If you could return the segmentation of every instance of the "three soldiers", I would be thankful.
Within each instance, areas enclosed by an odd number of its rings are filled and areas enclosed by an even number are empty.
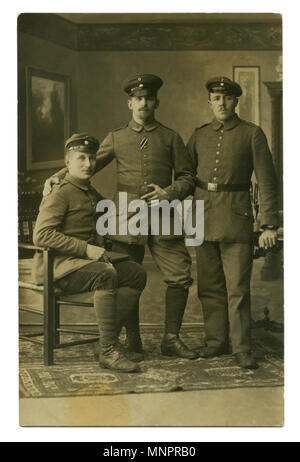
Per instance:
[[[240,367],[253,368],[257,366],[251,354],[250,311],[250,283],[253,249],[253,220],[249,190],[253,169],[259,184],[262,233],[260,239],[261,246],[272,247],[276,241],[277,214],[276,183],[273,165],[266,138],[260,127],[240,119],[235,111],[242,89],[237,83],[225,77],[217,77],[209,80],[206,85],[209,96],[209,103],[215,119],[195,130],[186,148],[178,134],[155,120],[155,111],[159,104],[157,93],[163,82],[159,77],[148,74],[139,74],[124,84],[124,91],[129,95],[128,106],[132,113],[132,120],[126,125],[109,133],[97,151],[95,172],[102,169],[115,158],[117,162],[117,204],[119,192],[127,192],[129,201],[139,198],[147,201],[184,199],[195,191],[194,200],[204,200],[204,243],[196,248],[198,280],[198,294],[202,305],[205,327],[206,345],[199,353],[201,357],[207,358],[229,352],[230,339],[233,353]],[[188,289],[192,283],[191,274],[191,259],[181,235],[153,236],[150,228],[147,236],[118,235],[112,236],[114,250],[129,254],[135,262],[143,263],[146,243],[167,285],[166,296],[165,333],[161,347],[162,354],[192,359],[199,355],[188,349],[179,337],[180,329],[188,295]],[[128,351],[143,354],[139,330],[138,302],[126,321]],[[59,181],[51,178],[46,188],[47,193],[52,182]],[[63,178],[65,171],[60,171],[56,176]]]

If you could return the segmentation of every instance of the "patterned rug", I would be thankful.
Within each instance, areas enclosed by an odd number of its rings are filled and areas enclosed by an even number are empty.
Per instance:
[[[262,329],[253,329],[253,352],[259,364],[259,368],[255,370],[243,370],[236,365],[234,358],[230,354],[210,359],[204,359],[200,358],[192,361],[181,359],[165,357],[160,354],[160,344],[163,333],[162,329],[158,327],[144,327],[142,334],[146,356],[144,361],[140,363],[141,372],[133,374],[114,372],[106,369],[100,368],[95,358],[95,344],[81,345],[55,351],[55,366],[45,367],[42,363],[42,349],[40,345],[24,341],[20,341],[20,364],[19,368],[20,378],[20,398],[31,398],[110,395],[116,394],[162,392],[249,387],[270,387],[283,385],[283,355],[282,338],[277,335],[271,334]],[[204,338],[203,327],[182,327],[181,337],[187,345],[196,349],[203,345]],[[67,341],[72,340],[71,335],[66,335],[62,340]]]

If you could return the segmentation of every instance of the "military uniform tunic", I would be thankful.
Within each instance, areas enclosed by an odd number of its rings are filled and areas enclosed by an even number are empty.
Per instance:
[[[191,156],[195,175],[204,182],[209,183],[250,185],[251,177],[254,170],[259,187],[260,201],[260,225],[278,225],[276,187],[276,181],[272,159],[265,136],[261,128],[251,123],[245,121],[236,116],[223,124],[216,120],[195,130],[188,144],[188,150]],[[209,191],[196,187],[195,199],[204,200],[205,216],[205,240],[223,242],[252,242],[253,230],[253,218],[250,197],[250,191],[217,192]]]
[[[101,144],[97,154],[97,169],[102,168],[115,158],[117,162],[117,177],[118,185],[127,186],[130,190],[134,185],[138,194],[143,195],[147,189],[147,184],[154,183],[165,189],[168,194],[168,200],[178,199],[182,200],[193,192],[194,181],[192,176],[190,163],[185,151],[185,147],[181,138],[176,132],[154,120],[142,126],[132,120],[124,127],[110,132]],[[173,174],[174,170],[174,183],[172,184]]]
[[[165,189],[168,195],[167,199],[171,201],[175,199],[182,200],[194,192],[194,180],[191,170],[191,165],[181,138],[176,132],[164,126],[155,120],[142,127],[132,119],[127,126],[110,132],[101,144],[97,154],[97,170],[101,169],[115,158],[117,163],[117,193],[114,201],[118,207],[118,192],[127,192],[129,202],[140,197],[148,191],[147,185],[153,183]],[[124,236],[118,234],[111,239],[144,245],[147,241],[147,236],[134,236],[130,235]],[[169,236],[159,235],[163,239],[179,238],[171,232]]]
[[[116,208],[118,209],[118,192],[128,192],[128,202],[139,198],[148,191],[147,185],[152,183],[164,188],[168,195],[167,199],[171,201],[175,199],[182,200],[194,192],[194,177],[192,173],[192,166],[181,137],[174,131],[154,120],[142,126],[132,120],[126,126],[110,132],[101,144],[97,154],[96,170],[100,170],[115,158],[117,165],[117,193],[115,199]],[[191,285],[192,281],[190,274],[191,259],[185,246],[183,236],[173,234],[171,222],[171,231],[169,235],[152,236],[150,226],[148,236],[141,235],[135,236],[129,234],[110,236],[115,243],[115,249],[120,251],[129,244],[132,249],[134,245],[140,247],[148,243],[152,255],[163,276],[166,283],[171,286],[182,286],[187,287]],[[133,215],[128,213],[128,219]],[[137,259],[140,263],[142,258]],[[128,252],[133,254],[129,248]]]
[[[59,185],[54,185],[53,190],[50,195],[44,197],[42,202],[34,231],[33,239],[34,245],[49,247],[56,250],[53,272],[55,281],[91,263],[91,260],[86,257],[86,248],[88,243],[95,245],[104,246],[104,239],[96,234],[96,220],[98,216],[96,213],[96,208],[97,202],[104,198],[87,182],[75,178],[68,173]],[[43,276],[42,253],[36,253],[34,257],[33,268],[33,278],[38,283],[43,283]]]
[[[251,322],[250,309],[250,282],[252,263],[253,218],[249,190],[233,191],[209,191],[196,186],[194,200],[204,200],[204,243],[196,249],[198,281],[198,295],[202,305],[207,345],[213,347],[224,347],[228,343],[230,334],[233,353],[249,352],[251,348],[250,327]],[[271,157],[266,138],[260,127],[242,120],[237,115],[223,123],[216,120],[195,130],[187,146],[195,174],[202,182],[225,185],[250,185],[251,176],[254,169],[259,188],[261,225],[277,225],[276,181]]]

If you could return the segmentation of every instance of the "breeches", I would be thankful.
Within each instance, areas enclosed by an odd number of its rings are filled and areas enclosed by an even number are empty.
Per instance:
[[[156,265],[162,274],[164,282],[170,287],[180,287],[187,288],[191,286],[193,282],[191,275],[191,258],[183,240],[179,239],[166,240],[160,239],[154,236],[149,236],[148,241],[148,246],[153,259]],[[113,241],[113,251],[129,254],[134,261],[141,264],[143,260],[145,252],[145,246],[132,244],[128,244],[121,242]]]
[[[72,273],[71,273],[56,281],[56,285],[64,291],[71,293],[87,292],[91,291],[116,289],[122,287],[128,287],[142,292],[146,284],[146,273],[140,265],[132,261],[125,261],[113,264],[95,261]]]
[[[250,283],[253,253],[253,248],[251,244],[237,243],[222,243],[205,241],[202,245],[196,248],[198,286],[198,295],[202,305],[205,327],[206,339],[208,346],[219,347],[227,344],[230,335],[233,353],[250,351],[250,326],[251,322],[250,305]]]

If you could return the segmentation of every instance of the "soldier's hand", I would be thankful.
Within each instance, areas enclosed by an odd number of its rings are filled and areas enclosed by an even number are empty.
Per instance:
[[[60,179],[58,178],[59,177],[53,176],[49,178],[45,181],[43,192],[43,196],[46,196],[50,194],[52,190],[52,186],[55,184],[59,184],[60,183]]]
[[[155,184],[150,184],[146,186],[148,187],[152,187],[153,189],[152,191],[140,197],[142,198],[139,199],[146,200],[147,203],[149,203],[153,200],[161,200],[168,199],[168,195],[166,191],[159,186]]]
[[[267,249],[271,248],[275,246],[277,241],[277,231],[275,230],[264,230],[260,236],[259,239],[259,247],[261,247],[265,249]]]
[[[86,255],[89,259],[98,261],[102,261],[108,263],[109,263],[109,259],[106,253],[106,252],[105,248],[96,246],[89,244],[87,244],[86,253]]]

